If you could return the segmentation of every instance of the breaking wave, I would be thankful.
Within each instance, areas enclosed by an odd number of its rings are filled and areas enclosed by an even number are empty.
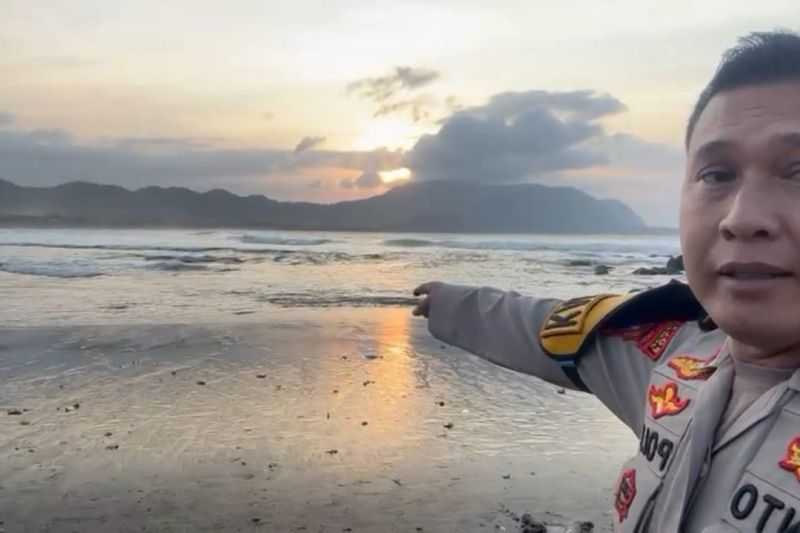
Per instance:
[[[283,245],[292,246],[315,246],[335,242],[333,240],[321,238],[288,238],[261,236],[246,234],[240,238],[241,243],[258,244]]]
[[[84,268],[69,268],[62,265],[49,265],[45,264],[33,265],[8,265],[0,264],[0,271],[11,274],[47,277],[66,279],[77,278],[92,278],[105,275],[101,272],[88,270]]]
[[[260,296],[256,300],[284,307],[375,307],[398,306],[412,306],[417,303],[417,299],[412,297],[344,294],[334,295],[322,295],[310,293],[278,293]]]

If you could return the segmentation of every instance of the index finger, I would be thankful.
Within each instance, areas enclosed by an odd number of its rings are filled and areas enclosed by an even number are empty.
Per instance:
[[[420,285],[414,289],[413,294],[415,296],[425,295],[429,294],[435,282],[427,282]]]

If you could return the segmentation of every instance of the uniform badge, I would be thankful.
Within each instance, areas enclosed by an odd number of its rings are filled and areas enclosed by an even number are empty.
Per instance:
[[[664,352],[672,339],[682,325],[682,322],[676,321],[667,321],[651,324],[639,325],[619,330],[608,330],[604,332],[608,336],[619,336],[626,340],[632,341],[636,342],[638,348],[649,358],[654,361],[658,360]]]
[[[668,366],[674,370],[678,378],[686,380],[707,380],[715,371],[717,367],[709,365],[715,356],[708,359],[702,359],[686,355],[680,355],[670,360]]]
[[[787,448],[786,456],[779,462],[780,467],[790,472],[794,473],[798,481],[800,481],[800,435],[791,440]]]
[[[664,416],[669,416],[677,414],[683,411],[689,404],[691,400],[680,398],[678,391],[678,385],[673,382],[669,382],[661,387],[657,387],[651,384],[648,394],[648,400],[653,418],[657,419]]]
[[[614,505],[617,512],[620,524],[626,519],[631,505],[636,495],[636,473],[635,469],[628,469],[623,472],[619,482],[614,501]]]

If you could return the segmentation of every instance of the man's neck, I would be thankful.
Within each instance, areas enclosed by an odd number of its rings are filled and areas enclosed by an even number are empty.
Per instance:
[[[796,369],[800,368],[800,345],[795,345],[780,349],[764,348],[748,345],[731,338],[729,339],[731,354],[737,360],[748,364],[772,368],[787,369]]]

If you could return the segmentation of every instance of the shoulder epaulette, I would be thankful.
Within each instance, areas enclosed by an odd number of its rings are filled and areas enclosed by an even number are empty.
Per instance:
[[[692,320],[701,320],[707,315],[686,284],[674,280],[669,283],[653,289],[625,294],[605,294],[568,300],[561,303],[554,308],[543,324],[539,336],[543,350],[557,361],[573,361],[601,327],[622,328],[641,324],[671,320],[687,321]]]

